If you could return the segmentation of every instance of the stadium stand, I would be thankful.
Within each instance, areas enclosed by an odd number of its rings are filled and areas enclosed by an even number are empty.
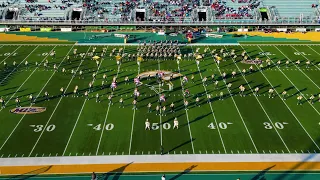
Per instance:
[[[3,20],[7,19],[26,20],[56,20],[60,21],[69,20],[82,20],[91,21],[114,22],[142,21],[161,22],[174,22],[185,23],[199,21],[224,22],[226,23],[239,22],[257,22],[265,20],[274,21],[292,21],[296,22],[303,21],[316,21],[320,15],[317,0],[303,0],[305,1],[295,0],[290,1],[284,0],[189,0],[111,0],[106,1],[96,0],[87,0],[83,1],[77,0],[0,0],[0,18]],[[262,11],[266,13],[266,16],[261,15]]]
[[[317,6],[318,2],[315,0],[306,0],[300,1],[302,0],[293,0],[289,1],[285,0],[263,0],[264,5],[269,7],[273,15],[273,20],[298,21],[303,20],[307,21],[310,20],[315,19],[317,14],[319,15],[319,10]],[[314,5],[316,7],[311,7]]]

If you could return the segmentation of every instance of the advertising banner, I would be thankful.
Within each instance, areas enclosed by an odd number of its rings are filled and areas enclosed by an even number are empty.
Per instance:
[[[296,28],[296,31],[299,32],[306,32],[306,28]]]
[[[20,31],[23,32],[30,32],[31,30],[31,28],[20,28]]]
[[[52,28],[40,28],[40,31],[43,32],[48,32],[52,31]]]
[[[0,28],[0,32],[8,32],[9,30],[9,28]]]
[[[123,38],[127,36],[124,34],[114,34],[114,37],[118,37]]]
[[[72,30],[72,28],[61,28],[61,32],[71,32]]]
[[[282,32],[287,32],[287,28],[277,28],[277,31]]]

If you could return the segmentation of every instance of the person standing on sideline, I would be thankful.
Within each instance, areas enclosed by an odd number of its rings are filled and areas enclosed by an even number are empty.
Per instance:
[[[161,180],[165,180],[166,178],[165,179],[165,174],[163,174],[161,178]]]
[[[92,176],[91,180],[97,180],[97,174],[96,176],[95,172],[93,172],[91,178]]]

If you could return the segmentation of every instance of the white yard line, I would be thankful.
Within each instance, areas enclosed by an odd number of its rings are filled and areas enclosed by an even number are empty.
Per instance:
[[[317,54],[320,55],[320,53],[319,53],[311,47],[312,46],[307,45],[309,48]],[[314,64],[310,61],[319,71],[320,69],[318,66],[319,65]],[[319,63],[320,63],[320,62],[319,61]]]
[[[15,71],[30,55],[40,46],[35,46],[37,47],[35,48],[18,64],[18,66],[13,69],[0,83],[0,85]]]
[[[7,101],[5,104],[6,106],[9,102],[15,95],[22,87],[29,79],[34,73],[35,72],[37,68],[35,68],[33,72],[26,78],[28,79],[25,79],[25,80],[14,93]],[[30,54],[24,59],[27,59],[35,50],[36,48],[37,50],[38,45],[31,53],[30,51]],[[0,84],[5,80],[4,78],[4,80],[0,82]],[[0,109],[0,113],[2,110],[4,109]],[[15,70],[14,68],[13,72]],[[8,77],[7,75],[6,79]],[[9,74],[10,75],[12,72]]]
[[[0,64],[1,64],[13,54],[22,46],[20,45],[19,47],[15,49],[12,53],[8,54],[10,55],[8,56],[0,62]],[[2,45],[1,48],[3,47]],[[1,84],[1,83],[0,82],[0,84]]]
[[[275,130],[281,140],[289,153],[290,153],[290,151],[280,134],[274,125],[274,123],[273,122],[264,108],[261,103],[257,96],[254,96],[262,109],[267,117],[274,130]],[[241,73],[241,74],[243,78],[246,82],[246,83],[250,89],[253,94],[254,94],[254,92],[251,86],[248,82],[244,75]],[[240,68],[238,66],[236,63],[235,59],[233,57],[232,59],[239,72],[241,72]],[[228,52],[228,50],[224,45],[224,47]],[[240,45],[243,50],[244,48]]]
[[[288,59],[301,73],[305,75],[305,77],[307,77],[319,90],[320,88],[308,75],[307,75],[290,59],[279,49],[275,46],[273,46],[277,48],[276,49]],[[303,93],[298,89],[288,77],[286,77],[290,82],[298,91],[306,100],[310,105],[317,113],[319,116],[320,114],[320,112],[309,102],[307,97],[305,97]],[[295,48],[294,49],[297,51]],[[307,57],[306,59],[308,60]],[[282,73],[281,69],[280,70]]]
[[[85,99],[82,106],[77,118],[76,122],[75,123],[71,133],[68,139],[67,143],[63,152],[62,156],[64,156],[70,142],[74,132],[79,120],[82,113],[84,107],[87,101],[87,98],[85,98]],[[103,58],[100,63],[96,72],[96,74],[97,74],[99,70],[101,65],[102,65],[102,63],[104,60],[104,58]]]
[[[280,97],[280,95],[276,89],[274,88],[275,91],[282,101],[286,106],[287,108],[291,113],[302,128],[319,150],[320,150],[319,146],[318,146],[314,140],[310,135],[305,128],[301,123],[300,121],[296,116],[291,109],[283,99],[283,98]],[[286,75],[278,66],[276,66],[280,71],[295,88],[301,93],[295,85]],[[262,71],[263,70],[259,70],[264,77],[272,87],[274,87],[269,80],[264,74]],[[260,48],[259,49],[263,52],[263,51],[260,46],[256,46]],[[270,59],[268,55],[266,55],[269,59]],[[272,60],[271,62],[274,64],[275,64]],[[255,64],[255,65],[257,68],[259,67]],[[250,59],[250,55],[248,55]]]
[[[160,106],[160,115],[159,113],[160,121],[160,141],[161,147],[163,145],[163,141],[162,126],[162,117],[161,116],[162,112],[162,108]],[[160,92],[161,82],[159,82],[159,90],[158,97],[160,101],[160,95],[161,97]],[[158,71],[162,70],[160,68],[160,60],[158,56]]]
[[[191,131],[189,118],[187,110],[185,110],[186,115],[188,124],[189,134],[191,142],[193,153],[194,155],[195,153],[193,141],[192,133]],[[184,90],[184,86],[183,88],[181,77],[179,77],[181,85],[181,89],[183,98],[185,101]],[[181,75],[180,68],[179,63],[178,65],[177,63],[178,67],[178,70]]]
[[[129,153],[128,153],[130,156],[131,152],[132,140],[133,136],[133,132],[134,122],[136,115],[136,111],[137,110],[133,109],[132,121],[131,130],[130,138],[129,149]],[[140,70],[141,62],[139,67],[138,65],[138,74],[140,74]]]
[[[133,136],[134,125],[135,119],[135,110],[134,108],[133,113],[132,120],[133,118],[132,122],[131,133],[130,137],[129,150],[128,154],[130,155],[131,153],[132,142]],[[136,74],[140,74],[140,70],[141,62],[139,67],[138,65],[138,73]]]
[[[29,157],[30,157],[33,151],[37,145],[42,136],[45,131],[44,131],[47,127],[54,114],[60,103],[63,97],[61,97],[58,102],[54,110],[48,120],[43,129],[43,130],[39,136],[31,151],[28,156]],[[84,59],[86,56],[91,47],[90,45],[84,57],[81,61],[75,72],[77,72],[79,69],[84,60]],[[67,90],[75,76],[76,75],[73,75],[66,88],[64,89]]]
[[[211,163],[216,162],[225,162],[229,163],[238,162],[246,162],[250,163],[255,162],[286,162],[294,162],[298,164],[302,162],[311,162],[316,163],[320,162],[320,155],[315,153],[316,154],[284,154],[279,154],[185,154],[181,155],[181,154],[162,156],[164,155],[125,155],[89,156],[83,156],[47,157],[43,157],[3,158],[1,159],[0,164],[2,166],[32,166],[65,165],[74,165],[89,164],[94,162],[94,164],[128,164],[133,162],[136,163],[188,163],[207,162]]]
[[[222,137],[218,124],[215,114],[212,107],[211,101],[210,100],[209,104],[214,120],[217,128],[220,139],[224,149],[225,153],[227,153],[224,142],[222,138]],[[202,75],[199,67],[198,64],[196,64],[197,66],[198,71],[201,78],[201,81],[206,94],[206,98],[208,98],[208,93],[203,81],[203,77]],[[192,51],[193,51],[192,45],[191,47]]]
[[[245,128],[248,134],[255,149],[258,154],[259,152],[255,144],[249,131],[243,118],[234,99],[232,94],[230,90],[227,86],[227,83],[224,79],[223,81],[226,86],[232,100],[235,106]],[[213,63],[215,64],[216,64],[216,65],[221,76],[222,76],[222,74],[220,68],[217,64],[218,63]],[[214,54],[209,53],[212,55]],[[210,48],[209,45],[208,47]]]
[[[317,86],[318,89],[320,89],[320,87],[310,78],[303,72],[301,71],[315,86]],[[310,61],[315,67],[315,69],[316,67],[319,71],[320,69],[317,65],[313,64],[311,60]],[[307,60],[309,60],[305,55],[301,54],[301,56],[302,56]],[[286,58],[288,56],[284,55],[284,53],[276,47]],[[290,46],[298,52],[301,52],[299,51],[295,48],[292,46]],[[300,70],[300,66],[299,68],[294,62],[293,64]],[[315,51],[310,47],[308,46],[310,48],[319,55],[320,55],[319,53]],[[291,61],[292,63],[291,59],[287,58]]]
[[[25,116],[27,114],[24,114],[20,119],[19,121],[11,132],[9,136],[7,137],[5,141],[0,148],[1,151],[2,149],[7,142],[15,131],[16,129],[19,125]],[[55,70],[47,81],[45,85],[42,88],[34,100],[35,102],[36,100],[40,95],[44,89],[50,81],[56,72]],[[71,48],[65,57],[64,59],[63,57],[63,59],[58,66],[59,68],[61,64],[62,64],[66,57],[69,53],[71,50],[73,46]],[[44,58],[45,60],[49,54]],[[31,105],[30,105],[29,108],[33,106]]]
[[[96,152],[96,154],[97,156],[100,148],[100,146],[104,132],[105,127],[106,125],[107,119],[109,112],[111,104],[110,101],[109,103],[106,115],[104,120],[104,124],[103,124],[101,133],[98,144]],[[118,67],[116,77],[117,78],[120,71],[120,68],[122,63],[121,62],[119,66],[118,64]],[[112,96],[113,96],[113,92],[111,92],[111,96]],[[125,46],[124,48],[123,52],[124,54]],[[110,97],[112,98],[114,97],[112,97]]]

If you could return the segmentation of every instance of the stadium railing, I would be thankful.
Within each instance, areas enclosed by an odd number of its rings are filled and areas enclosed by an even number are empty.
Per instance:
[[[276,21],[250,21],[239,19],[216,19],[212,21],[192,21],[188,22],[184,21],[122,21],[119,19],[108,19],[107,21],[103,20],[75,20],[77,21],[71,20],[0,20],[0,24],[7,25],[12,25],[10,24],[17,25],[178,25],[182,26],[189,25],[234,25],[232,24],[239,25],[319,25],[319,19],[315,18],[307,18],[303,20],[295,18],[280,18]]]

